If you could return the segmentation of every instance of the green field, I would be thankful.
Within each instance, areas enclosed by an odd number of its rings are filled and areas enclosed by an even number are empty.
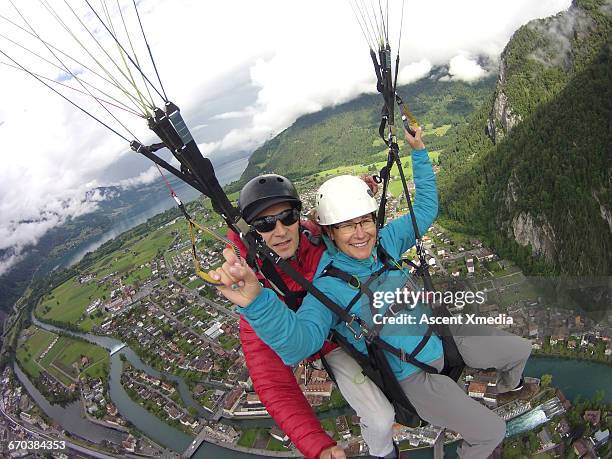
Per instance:
[[[163,252],[169,245],[175,237],[174,233],[178,233],[180,239],[185,240],[188,232],[187,225],[184,219],[179,218],[176,222],[168,226],[162,227],[143,236],[134,237],[124,242],[122,247],[116,251],[106,256],[93,265],[91,270],[97,273],[98,278],[104,277],[108,274],[115,272],[120,274],[130,272],[127,278],[128,280],[133,275],[142,279],[148,268],[139,268],[143,265],[157,257],[158,253]],[[134,272],[139,274],[131,273],[132,270],[137,270]]]
[[[58,379],[65,385],[67,386],[74,382],[71,378],[76,376],[69,366],[67,369],[64,364],[56,365],[56,361],[67,346],[69,346],[71,340],[65,337],[61,337],[49,351],[45,357],[39,361],[39,364],[45,368],[48,372]]]
[[[52,342],[56,335],[48,331],[31,326],[27,332],[34,331],[33,335],[29,337],[27,341],[23,347],[27,347],[28,350],[34,358],[38,358],[38,357],[49,345]]]
[[[257,428],[253,429],[249,429],[243,430],[240,438],[237,443],[240,446],[251,448],[258,436],[258,432],[262,429]]]
[[[41,329],[32,326],[27,329],[28,333],[34,330],[34,334],[27,339],[24,343],[20,344],[17,350],[17,359],[24,370],[29,374],[36,377],[40,374],[40,367],[34,362],[38,357],[51,343],[56,335]]]
[[[114,272],[123,273],[148,262],[155,258],[159,251],[166,249],[174,237],[171,233],[174,226],[178,225],[178,221],[175,225],[159,229],[139,239],[135,238],[126,242],[124,248],[101,260],[91,268],[98,273],[98,278]]]
[[[193,280],[186,284],[186,287],[190,289],[196,289],[203,285],[205,285],[204,281],[201,278],[197,277]]]
[[[108,352],[104,349],[93,344],[69,339],[66,339],[67,344],[63,350],[58,356],[56,360],[69,367],[83,355],[87,356],[90,362],[87,366],[90,366],[97,362],[108,358]]]
[[[325,431],[330,432],[332,433],[332,437],[337,440],[339,437],[336,427],[335,418],[329,418],[325,419],[321,419],[321,425]]]
[[[435,135],[440,137],[446,135],[446,134],[451,127],[451,125],[450,124],[446,124],[436,128],[428,127],[426,131],[425,130],[425,134],[430,135]]]
[[[132,285],[136,282],[143,282],[151,276],[151,267],[141,266],[154,259],[160,251],[166,249],[175,236],[171,233],[177,230],[186,234],[187,229],[184,220],[179,219],[175,224],[156,230],[144,237],[130,239],[118,250],[100,259],[89,269],[96,274],[96,278],[84,284],[78,283],[78,278],[74,277],[56,288],[48,295],[44,297],[42,302],[36,308],[37,315],[43,319],[49,319],[76,324],[83,320],[79,325],[83,330],[88,331],[104,321],[104,317],[96,318],[83,317],[84,312],[89,304],[97,298],[108,299],[111,289],[110,282],[106,282],[102,285],[98,285],[96,279],[101,279],[112,273],[128,273],[123,281],[123,285]]]
[[[518,285],[514,285],[509,287],[506,287],[504,292],[497,293],[498,302],[501,306],[506,307],[519,301],[529,299],[536,299],[541,293],[528,281],[524,281]]]
[[[136,269],[130,273],[128,277],[124,281],[124,285],[135,285],[136,281],[141,283],[145,281],[151,277],[152,271],[150,267],[144,266],[141,268]]]
[[[37,315],[43,319],[50,319],[64,322],[75,323],[81,318],[85,310],[90,303],[97,298],[108,297],[110,290],[105,284],[100,286],[96,283],[95,279],[85,284],[80,284],[77,278],[72,278],[56,288],[48,295],[44,297],[42,302],[37,306],[36,311]]]
[[[288,451],[288,449],[284,446],[282,442],[281,442],[277,439],[272,437],[271,436],[266,449],[273,451]]]
[[[314,177],[321,178],[332,177],[332,176],[348,174],[353,175],[359,175],[374,172],[368,170],[373,164],[377,171],[385,165],[386,161],[379,162],[367,165],[354,165],[342,166],[330,169],[324,170],[314,175]]]
[[[107,317],[103,314],[99,317],[95,317],[89,316],[82,320],[79,324],[79,328],[87,332],[91,331],[95,327],[100,326],[103,322],[107,320]]]
[[[88,356],[89,363],[82,372],[92,377],[101,377],[107,374],[109,365],[109,356],[107,351],[99,346],[62,336],[57,341],[43,359],[38,360],[38,356],[47,348],[57,335],[48,332],[31,326],[29,330],[35,330],[34,334],[27,339],[17,350],[17,358],[22,366],[30,375],[37,377],[40,373],[42,367],[66,386],[70,385],[79,375],[79,371],[73,367],[73,362],[79,362],[82,355]]]

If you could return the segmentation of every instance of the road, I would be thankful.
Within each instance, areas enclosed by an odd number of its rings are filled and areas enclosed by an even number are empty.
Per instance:
[[[62,435],[58,432],[54,432],[54,436],[52,437],[48,434],[37,429],[32,426],[28,427],[14,418],[4,411],[4,407],[0,405],[0,413],[6,418],[8,422],[14,426],[19,426],[31,435],[38,439],[46,441],[61,441],[65,442],[66,447],[71,449],[88,455],[95,458],[102,459],[113,459],[118,457],[124,458],[127,456],[111,456],[101,452],[81,446],[70,441],[70,439]]]
[[[220,350],[224,352],[224,350],[218,341],[212,339],[207,336],[200,333],[195,330],[189,326],[185,325],[185,323],[176,318],[173,314],[167,311],[162,307],[154,303],[152,303],[155,308],[175,323],[180,325],[182,329],[186,329],[195,336],[196,336],[204,342],[207,343],[216,350]]]
[[[228,316],[233,319],[238,320],[239,318],[239,314],[223,306],[218,304],[207,298],[202,297],[197,293],[183,284],[175,278],[173,269],[172,268],[172,264],[169,260],[164,257],[167,271],[171,280],[175,283],[183,288],[188,296],[199,303],[204,303],[207,305],[212,307],[221,313]]]
[[[129,377],[129,381],[133,382],[135,384],[148,390],[156,393],[164,399],[173,406],[184,415],[191,416],[187,410],[172,399],[159,390],[150,386],[131,377]]]

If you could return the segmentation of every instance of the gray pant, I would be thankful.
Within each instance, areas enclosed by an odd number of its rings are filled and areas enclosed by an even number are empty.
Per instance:
[[[451,379],[443,375],[429,374],[420,371],[399,382],[420,416],[431,424],[448,428],[461,434],[464,440],[458,451],[459,458],[479,459],[488,457],[505,436],[505,422],[489,409],[471,398]],[[334,373],[340,390],[347,401],[361,418],[363,436],[370,449],[372,455],[383,456],[392,452],[392,442],[394,415],[393,407],[375,384],[361,375],[361,370],[357,363],[341,349],[329,353],[326,357]],[[468,366],[475,368],[496,368],[498,372],[498,392],[504,392],[516,387],[531,351],[531,342],[493,327],[463,325],[451,328],[461,355]],[[443,358],[432,364],[439,369],[443,366]]]
[[[395,413],[393,407],[379,388],[368,378],[363,375],[360,365],[342,349],[338,348],[324,356],[333,372],[339,389],[346,400],[356,412],[360,419],[362,435],[369,448],[370,454],[377,456],[384,456],[392,452],[393,448],[392,438]]]

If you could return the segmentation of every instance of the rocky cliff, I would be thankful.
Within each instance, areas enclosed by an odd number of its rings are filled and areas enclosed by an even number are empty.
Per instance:
[[[571,75],[577,59],[582,58],[580,48],[592,39],[592,34],[597,33],[598,24],[584,7],[586,2],[574,1],[568,10],[553,17],[532,21],[517,31],[500,57],[499,72],[492,107],[489,113],[486,128],[487,134],[494,144],[502,140],[523,117],[529,115],[530,109],[545,101],[554,93],[554,89],[545,78],[539,80],[533,76],[540,74],[563,72]],[[513,90],[517,80],[527,96],[536,98],[528,105],[508,98],[508,92]],[[603,2],[600,9],[605,10],[607,2]],[[520,47],[516,46],[520,41]]]
[[[533,21],[517,30],[501,55],[496,86],[490,100],[458,135],[456,149],[441,156],[440,191],[440,211],[468,230],[486,234],[491,242],[507,256],[515,258],[527,271],[609,275],[612,270],[612,258],[609,254],[612,237],[611,173],[612,117],[612,2],[608,0],[575,0],[568,10],[550,18]]]

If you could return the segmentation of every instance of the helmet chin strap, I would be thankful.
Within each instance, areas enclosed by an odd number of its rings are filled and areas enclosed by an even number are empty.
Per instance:
[[[298,231],[298,240],[296,248],[293,255],[288,259],[296,261],[299,264],[301,264],[298,255],[300,247],[301,240],[301,236],[304,231],[304,229],[301,224],[301,221],[297,223],[299,224]]]

